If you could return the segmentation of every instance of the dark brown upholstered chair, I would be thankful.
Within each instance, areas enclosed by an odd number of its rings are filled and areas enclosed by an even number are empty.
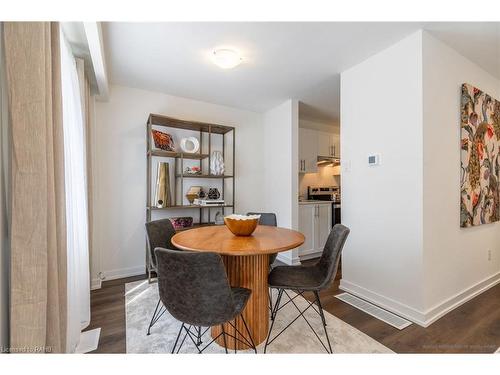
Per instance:
[[[278,266],[274,268],[269,275],[268,279],[270,288],[274,288],[278,290],[277,300],[271,313],[271,324],[264,351],[266,353],[267,346],[293,323],[296,319],[289,324],[271,339],[271,335],[276,316],[279,310],[284,306],[290,302],[296,307],[299,312],[297,319],[301,316],[305,319],[311,329],[312,327],[303,313],[311,307],[320,315],[327,341],[328,349],[315,331],[313,331],[329,354],[332,350],[326,327],[326,323],[318,292],[328,287],[334,279],[336,274],[342,249],[350,231],[348,228],[340,224],[336,224],[332,229],[327,240],[321,257],[316,264],[307,266]],[[315,301],[308,303],[307,307],[301,311],[292,299],[303,295],[305,291],[313,292],[315,297]],[[284,292],[289,300],[280,307],[280,303]],[[296,292],[297,296],[290,296],[286,290],[291,290]],[[318,306],[318,310],[312,306],[315,302]]]
[[[160,220],[152,221],[145,224],[147,236],[147,240],[149,252],[148,259],[148,280],[151,284],[151,271],[157,272],[157,267],[156,256],[154,251],[157,247],[178,250],[171,242],[172,237],[175,235],[176,231],[171,223],[170,219],[162,219]],[[153,326],[165,312],[165,308],[161,304],[160,299],[159,299],[148,327],[147,335],[150,335],[150,331]]]
[[[222,335],[225,342],[227,335],[253,348],[256,353],[256,348],[245,321],[241,314],[251,294],[251,289],[230,287],[221,257],[217,253],[203,252],[177,251],[159,248],[155,249],[157,261],[160,299],[171,315],[182,323],[172,351],[174,354],[181,335],[184,330],[184,337],[176,351],[179,352],[187,335],[201,353],[214,341]],[[196,339],[196,334],[191,331],[192,326],[213,327],[221,324],[222,332],[202,349]],[[240,316],[247,331],[246,336],[236,329],[236,320]],[[223,323],[229,323],[236,331],[235,336],[224,331]]]

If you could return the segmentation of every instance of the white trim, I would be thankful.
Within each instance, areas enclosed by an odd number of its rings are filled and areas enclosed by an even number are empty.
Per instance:
[[[104,49],[101,26],[100,22],[84,22],[83,24],[90,54],[94,73],[99,93],[98,100],[105,101],[109,100],[109,88],[106,65]]]
[[[482,293],[494,286],[500,283],[500,272],[499,272],[489,277],[453,296],[429,309],[425,312],[426,320],[426,326],[428,326],[449,312],[472,299]]]
[[[100,278],[96,278],[91,280],[91,290],[96,290],[101,288],[102,286],[102,280]]]
[[[294,250],[290,250],[285,252],[279,253],[278,252],[277,259],[278,260],[288,265],[300,265],[300,259],[298,256],[298,251]]]
[[[104,277],[104,280],[111,280],[128,277],[140,275],[144,275],[145,273],[145,267],[143,264],[142,266],[138,266],[120,269],[119,269],[104,271],[102,273]]]
[[[500,272],[491,276],[445,300],[431,308],[423,312],[374,292],[341,278],[339,289],[345,291],[405,318],[423,327],[427,327],[448,313],[482,293],[494,286],[500,283]]]

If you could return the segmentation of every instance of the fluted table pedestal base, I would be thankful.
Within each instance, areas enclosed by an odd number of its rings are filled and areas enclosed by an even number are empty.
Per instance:
[[[269,255],[266,254],[262,255],[236,256],[222,256],[226,269],[230,285],[234,287],[243,287],[252,290],[251,296],[243,312],[243,316],[250,332],[255,346],[257,346],[265,340],[268,332],[269,319],[268,298],[268,289]],[[231,325],[226,323],[224,327],[225,332],[237,337],[244,341],[240,334],[247,336],[247,331],[242,319],[239,316],[236,320],[236,326],[239,332],[238,334]],[[229,349],[235,349],[235,343],[233,338],[226,336],[226,347]],[[211,334],[213,338],[222,332],[220,325],[211,329]],[[236,350],[249,349],[249,346],[236,340]],[[220,345],[224,347],[224,340],[222,336],[215,341]]]

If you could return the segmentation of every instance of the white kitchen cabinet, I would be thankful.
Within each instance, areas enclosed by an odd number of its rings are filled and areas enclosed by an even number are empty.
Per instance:
[[[317,173],[317,158],[318,154],[317,133],[315,130],[303,128],[299,128],[299,173]]]
[[[302,205],[299,205],[299,230],[305,237],[305,242],[300,246],[299,251],[299,256],[302,254],[306,254],[315,252],[315,243],[313,234],[315,230],[314,227],[314,223],[317,210],[316,207],[318,206],[311,204],[306,204]]]
[[[340,157],[340,137],[338,134],[326,133],[328,132],[317,131],[317,147],[319,156],[333,156]]]
[[[331,134],[324,132],[319,131],[317,132],[318,146],[318,155],[321,156],[331,156],[332,154],[332,139]]]
[[[331,134],[331,137],[332,153],[333,151],[332,156],[339,157],[340,159],[340,135],[338,134]]]
[[[331,217],[332,219],[331,203],[306,203],[302,204],[299,204],[299,231],[305,235],[305,243],[299,247],[299,257],[302,259],[306,259],[320,256],[329,234],[332,226]]]

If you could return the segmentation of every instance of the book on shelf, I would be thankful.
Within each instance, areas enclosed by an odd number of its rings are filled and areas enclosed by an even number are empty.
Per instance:
[[[207,206],[221,206],[225,205],[225,201],[222,199],[202,199],[196,198],[193,203],[194,205]]]

